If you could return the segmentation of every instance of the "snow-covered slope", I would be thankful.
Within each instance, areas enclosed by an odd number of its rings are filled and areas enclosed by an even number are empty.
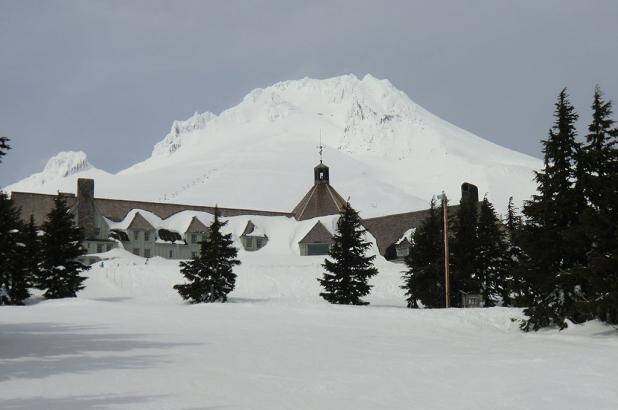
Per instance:
[[[281,82],[269,87],[251,91],[240,104],[217,115],[211,113],[195,114],[187,120],[174,122],[169,134],[155,146],[151,157],[115,175],[96,175],[96,195],[100,196],[172,202],[290,211],[313,182],[312,168],[318,161],[317,150],[321,131],[324,147],[324,162],[331,167],[331,184],[366,217],[425,208],[433,195],[443,190],[456,202],[459,198],[459,185],[465,181],[478,185],[480,194],[488,193],[499,209],[504,209],[508,196],[513,195],[518,202],[533,193],[532,170],[540,167],[540,161],[484,140],[429,113],[386,80],[380,80],[368,75],[361,79],[350,74],[325,80],[305,79]],[[10,186],[8,190],[31,190],[39,192],[54,192],[58,190],[74,190],[74,180],[79,176],[89,176],[87,171],[53,179],[41,177],[46,183],[34,183],[32,177]]]
[[[96,168],[90,164],[86,155],[83,151],[70,151],[66,152],[60,152],[48,161],[42,172],[34,174],[22,180],[16,184],[7,187],[7,191],[26,191],[50,193],[54,193],[58,191],[67,192],[73,192],[75,189],[75,181],[78,177],[87,178],[104,179],[112,177],[112,175]]]
[[[148,260],[116,250],[117,258],[93,265],[79,297],[44,301],[34,296],[26,306],[3,306],[0,321],[0,385],[2,409],[66,410],[103,409],[133,410],[160,409],[298,410],[433,409],[473,408],[478,410],[513,409],[615,409],[618,402],[617,382],[618,331],[597,321],[525,335],[517,328],[522,309],[496,307],[484,309],[406,309],[399,265],[376,259],[379,274],[371,278],[371,294],[365,298],[370,306],[330,305],[319,296],[322,257],[285,255],[276,258],[259,252],[240,252],[241,265],[235,268],[238,278],[228,303],[186,305],[172,286],[183,282],[177,261],[154,258]]]

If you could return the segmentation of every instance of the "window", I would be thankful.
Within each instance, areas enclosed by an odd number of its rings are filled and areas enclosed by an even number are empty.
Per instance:
[[[196,258],[197,256],[197,252],[193,251],[192,253],[191,251],[191,256],[192,258]]]
[[[198,240],[198,235],[194,233],[192,234],[191,235],[191,241],[192,243],[196,243]]]
[[[150,258],[151,256],[151,249],[144,249],[144,257],[146,258]]]
[[[249,236],[248,235],[245,239],[246,247],[250,249],[251,248],[253,248],[253,238]]]
[[[149,241],[150,239],[150,231],[144,231],[144,239],[145,241]]]
[[[97,253],[102,253],[103,251],[103,244],[98,244],[96,245]]]
[[[314,244],[307,244],[307,255],[327,255],[330,247],[329,244],[321,243],[316,243]]]
[[[134,236],[133,234],[134,237],[134,240],[138,240],[139,238],[139,231],[135,231],[133,232]]]
[[[140,249],[138,248],[133,248],[133,253],[134,255],[138,255],[139,257],[140,253]]]
[[[259,249],[263,246],[263,239],[261,238],[256,238],[256,248]]]
[[[173,258],[173,250],[169,250],[169,257],[170,259]]]

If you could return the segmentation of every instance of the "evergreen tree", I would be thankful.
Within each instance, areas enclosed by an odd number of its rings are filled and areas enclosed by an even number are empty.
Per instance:
[[[414,232],[412,244],[409,255],[404,259],[409,270],[403,275],[404,283],[403,288],[407,297],[407,307],[417,309],[419,300],[424,307],[433,308],[444,307],[444,266],[443,243],[443,213],[436,206],[435,199],[432,199],[428,216]]]
[[[477,229],[478,248],[475,260],[476,268],[476,275],[480,283],[480,288],[485,307],[495,306],[498,301],[502,299],[503,304],[509,304],[510,300],[508,292],[508,264],[506,260],[507,254],[507,246],[506,235],[499,219],[493,206],[486,196],[481,203],[479,213],[479,217]]]
[[[523,227],[523,222],[521,216],[517,214],[517,211],[513,203],[513,197],[510,197],[507,208],[507,215],[504,223],[506,230],[506,255],[505,257],[506,269],[508,273],[505,284],[504,292],[502,296],[504,306],[511,306],[524,307],[529,306],[531,291],[527,285],[525,277],[525,269],[521,269],[528,264],[526,257],[520,245],[520,237]]]
[[[555,106],[555,120],[547,139],[543,141],[544,168],[534,176],[538,184],[538,193],[525,203],[523,211],[526,218],[526,224],[522,234],[522,248],[530,259],[526,271],[527,279],[533,290],[531,305],[525,312],[530,318],[521,325],[524,330],[537,330],[542,327],[557,325],[561,328],[566,327],[565,318],[577,322],[584,320],[576,305],[581,297],[582,279],[573,268],[586,262],[586,248],[582,241],[579,229],[579,224],[583,207],[581,193],[575,187],[579,171],[577,165],[580,147],[576,140],[575,124],[578,116],[570,102],[566,90],[562,89]]]
[[[41,272],[40,274],[42,260],[41,249],[41,242],[38,229],[34,222],[33,216],[31,216],[29,222],[24,227],[21,237],[21,243],[24,245],[20,251],[20,264],[23,268],[24,272],[25,281],[29,287],[39,287]]]
[[[23,229],[18,210],[13,205],[11,201],[3,191],[0,191],[0,284],[4,284],[8,290],[11,298],[11,303],[20,303],[22,299],[19,289],[20,285],[20,271],[19,261],[21,233]],[[15,283],[18,288],[13,288]]]
[[[457,212],[453,232],[453,271],[451,283],[451,294],[452,306],[460,306],[460,293],[481,293],[481,283],[478,275],[479,269],[477,263],[477,256],[479,251],[478,234],[478,208],[476,203],[465,198],[462,198]]]
[[[219,220],[219,210],[215,206],[214,220],[210,226],[208,238],[201,242],[200,254],[189,261],[180,263],[181,272],[190,283],[174,285],[174,287],[184,299],[194,303],[227,302],[227,295],[235,288],[236,275],[233,271],[233,267],[241,263],[236,259],[237,250],[233,245],[231,234],[224,234],[220,231],[228,222]]]
[[[48,298],[54,298],[75,297],[77,292],[85,287],[82,283],[86,278],[79,275],[90,268],[76,259],[87,252],[82,246],[83,236],[82,231],[74,225],[72,216],[63,197],[59,194],[54,201],[54,207],[47,216],[47,221],[41,226],[44,233],[41,239],[41,255],[42,259],[40,272],[41,286],[46,289],[44,296]]]
[[[2,158],[11,147],[7,143],[11,140],[6,137],[2,136],[0,136],[0,161],[1,163]]]
[[[371,247],[371,243],[362,238],[366,231],[361,224],[359,215],[347,202],[341,211],[337,226],[337,232],[333,238],[333,244],[329,252],[329,257],[333,260],[325,259],[323,266],[325,270],[323,278],[318,280],[324,289],[319,295],[330,303],[341,304],[365,305],[369,302],[362,301],[361,297],[368,295],[371,287],[367,282],[369,278],[378,273],[377,269],[372,265],[376,255],[365,256],[366,251]]]
[[[588,266],[582,270],[590,281],[589,293],[587,299],[590,303],[587,308],[595,316],[611,323],[618,323],[618,131],[612,118],[612,102],[604,100],[598,85],[595,89],[592,107],[593,115],[581,156],[582,177],[580,184],[589,205],[583,219],[583,228],[591,244],[588,256]]]

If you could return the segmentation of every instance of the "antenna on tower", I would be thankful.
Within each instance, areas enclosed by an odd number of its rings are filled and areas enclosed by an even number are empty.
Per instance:
[[[320,164],[322,164],[323,151],[322,138],[321,127],[320,129],[320,143],[318,147],[319,149],[320,160]]]

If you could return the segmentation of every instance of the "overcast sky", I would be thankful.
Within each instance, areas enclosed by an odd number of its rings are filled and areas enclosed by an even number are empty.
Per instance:
[[[306,77],[325,78],[348,73],[386,78],[431,112],[488,140],[539,157],[540,143],[551,123],[554,100],[562,87],[567,86],[581,117],[581,134],[587,124],[593,88],[598,82],[609,98],[618,99],[618,1],[571,0],[499,1],[302,1],[54,1],[0,0],[0,135],[11,137],[13,148],[0,165],[0,187],[41,170],[48,158],[62,150],[84,150],[94,165],[113,173],[149,156],[154,144],[166,135],[174,119],[185,119],[197,110],[218,112],[238,103],[252,88],[267,86],[278,81]]]

